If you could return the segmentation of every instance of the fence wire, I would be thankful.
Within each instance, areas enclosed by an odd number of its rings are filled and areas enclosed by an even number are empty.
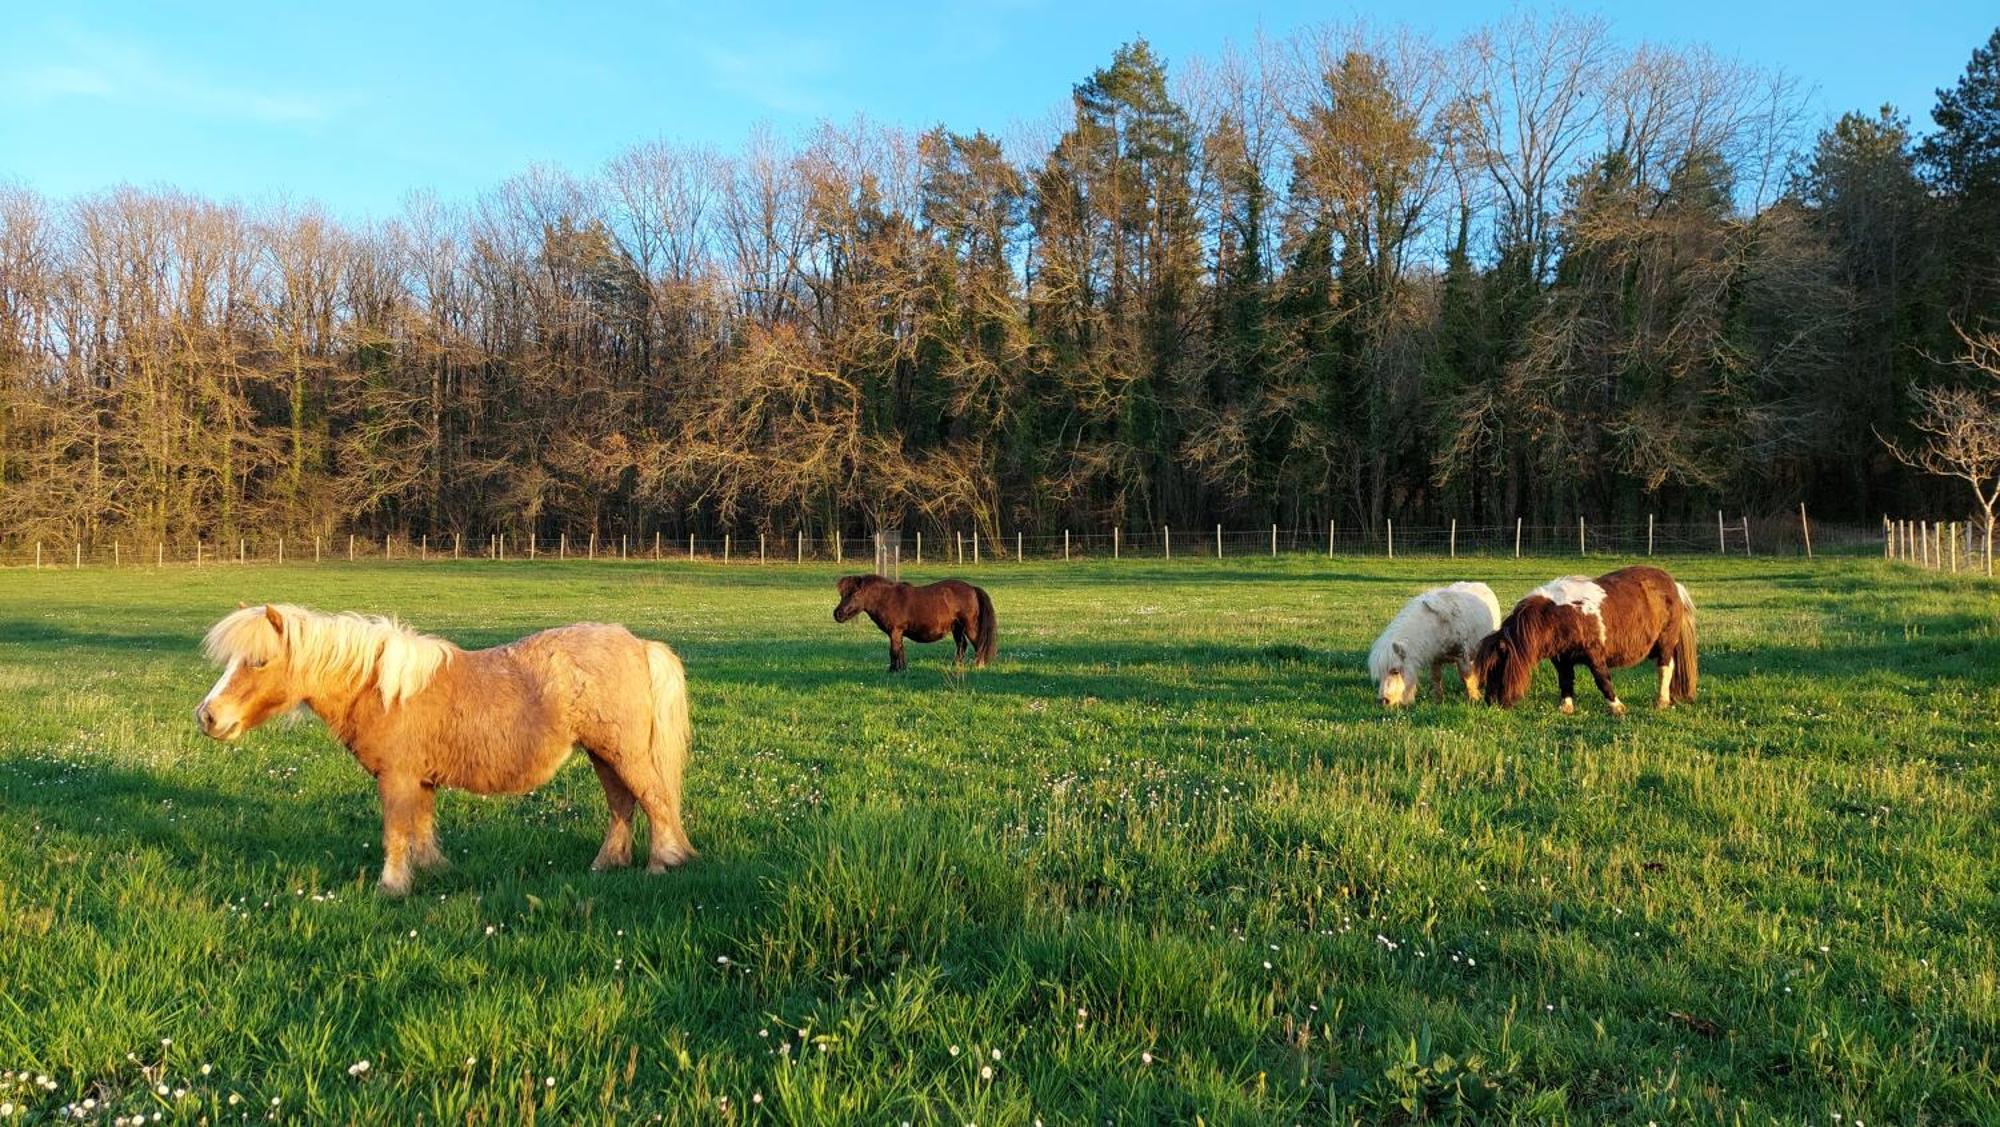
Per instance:
[[[1552,524],[1351,526],[1335,523],[1311,528],[1207,529],[1165,527],[999,535],[968,530],[899,534],[897,558],[903,566],[969,566],[1025,561],[1241,559],[1278,556],[1574,559],[1696,555],[1770,557],[1806,556],[1806,528],[1795,518],[1737,518],[1722,521]],[[0,567],[108,567],[476,560],[765,564],[841,562],[863,571],[878,565],[876,537],[787,532],[678,537],[663,534],[536,537],[489,533],[407,537],[241,535],[219,539],[82,540],[17,543],[0,549]],[[1811,555],[1959,560],[1962,568],[1980,567],[1978,531],[1960,523],[1923,523],[1918,534],[1918,522],[1886,522],[1883,527],[1814,522],[1809,526]]]

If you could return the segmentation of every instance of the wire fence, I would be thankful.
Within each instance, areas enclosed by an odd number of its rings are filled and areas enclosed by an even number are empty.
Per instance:
[[[974,530],[911,533],[892,530],[859,537],[804,532],[674,537],[662,533],[524,538],[500,532],[407,537],[244,535],[220,539],[134,539],[43,541],[0,547],[0,566],[49,568],[331,564],[365,561],[436,562],[457,560],[664,563],[673,561],[744,565],[841,562],[867,568],[892,559],[897,565],[967,567],[1018,561],[1173,560],[1294,556],[1350,557],[1547,558],[1682,556],[1872,556],[1970,568],[1979,564],[1979,539],[1964,522],[1884,521],[1881,527],[1808,522],[1802,513],[1781,518],[1718,515],[1716,522],[1661,522],[1545,524],[1447,524],[1355,526],[1334,522],[1311,528],[1121,528],[994,536]]]
[[[1885,519],[1880,539],[1883,558],[1925,569],[1951,572],[1970,571],[1994,574],[1993,561],[1986,557],[1987,533],[1982,521],[1933,521],[1921,519]]]

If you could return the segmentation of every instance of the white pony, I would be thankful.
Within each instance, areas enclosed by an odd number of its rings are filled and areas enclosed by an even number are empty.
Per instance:
[[[1456,662],[1470,700],[1481,700],[1480,687],[1470,659],[1479,641],[1499,628],[1502,612],[1492,591],[1485,583],[1461,582],[1424,592],[1408,601],[1373,645],[1369,657],[1369,673],[1378,686],[1378,698],[1385,707],[1410,705],[1416,700],[1419,676],[1428,668],[1436,699],[1443,699],[1441,668],[1446,661]]]

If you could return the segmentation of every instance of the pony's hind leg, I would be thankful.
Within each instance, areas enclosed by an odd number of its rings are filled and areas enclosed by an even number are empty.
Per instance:
[[[633,840],[633,814],[636,804],[636,796],[608,763],[593,753],[590,760],[604,790],[609,810],[609,823],[603,843],[591,867],[596,872],[631,865]]]
[[[684,863],[696,855],[681,821],[681,794],[678,786],[663,778],[651,758],[643,752],[602,761],[593,754],[593,764],[601,763],[600,778],[604,779],[608,799],[613,793],[613,780],[625,792],[627,804],[634,802],[645,811],[650,824],[648,872],[657,873]],[[629,861],[631,840],[630,809],[627,805],[624,835],[625,859]],[[614,799],[613,834],[617,833],[616,799]],[[613,839],[607,834],[606,849],[610,849]],[[607,771],[615,778],[606,778]]]
[[[1556,664],[1561,702],[1560,712],[1567,715],[1575,712],[1575,667],[1573,662],[1559,661]]]
[[[1676,667],[1676,657],[1671,653],[1663,653],[1658,662],[1658,686],[1656,704],[1657,709],[1668,709],[1672,703],[1670,690]]]
[[[963,621],[955,620],[952,626],[952,631],[955,648],[954,659],[953,663],[955,667],[963,664],[966,652],[969,647],[969,639],[967,627]]]

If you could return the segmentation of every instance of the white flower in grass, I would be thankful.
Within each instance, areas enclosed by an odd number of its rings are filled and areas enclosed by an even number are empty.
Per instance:
[[[168,1085],[161,1083],[156,1085],[155,1090],[156,1094],[163,1096],[167,1095],[170,1090]]]
[[[760,1091],[759,1093],[753,1093],[752,1100],[753,1105],[762,1105],[763,1097]]]
[[[273,1108],[278,1107],[281,1103],[281,1097],[273,1096],[270,1103]]]
[[[1153,1063],[1154,1058],[1150,1051],[1143,1051],[1141,1055],[1142,1063],[1146,1065]]]
[[[240,1093],[231,1092],[227,1101],[230,1106],[236,1106],[242,1102],[242,1097]]]
[[[996,1062],[1002,1059],[1002,1053],[1000,1049],[996,1048],[991,1050],[991,1057]]]
[[[200,1074],[204,1076],[210,1075],[213,1068],[212,1064],[205,1063],[200,1068]]]
[[[982,1080],[990,1081],[993,1077],[994,1071],[990,1064],[981,1068],[981,1076]]]
[[[545,1077],[545,1087],[552,1089],[556,1084],[556,1079],[552,1076]]]

